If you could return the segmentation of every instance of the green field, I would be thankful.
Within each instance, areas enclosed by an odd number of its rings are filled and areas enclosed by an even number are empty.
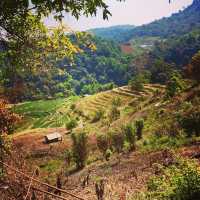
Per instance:
[[[19,128],[18,127],[18,131],[27,129],[42,128],[60,127],[64,126],[66,122],[69,118],[70,105],[79,99],[79,97],[74,96],[74,97],[52,100],[44,100],[25,102],[21,104],[15,105],[13,108],[14,112],[20,114],[23,118]]]
[[[161,86],[152,85],[148,84],[150,85],[145,85],[145,90],[142,92],[133,91],[129,90],[128,86],[118,88],[108,91],[98,93],[94,95],[88,96],[83,98],[75,96],[67,98],[52,100],[44,100],[25,102],[21,104],[18,104],[13,107],[14,112],[22,116],[22,123],[18,127],[17,132],[27,130],[39,128],[44,128],[65,127],[66,123],[72,118],[78,121],[79,125],[83,126],[88,129],[92,132],[101,128],[105,125],[107,117],[111,109],[113,100],[115,99],[119,99],[121,103],[119,107],[121,114],[121,122],[117,123],[119,126],[127,120],[126,117],[129,113],[137,111],[138,107],[141,106],[151,98],[154,92],[154,90],[159,89],[163,90]],[[92,123],[95,113],[99,111],[99,110],[103,110],[104,114],[104,118],[96,123]]]

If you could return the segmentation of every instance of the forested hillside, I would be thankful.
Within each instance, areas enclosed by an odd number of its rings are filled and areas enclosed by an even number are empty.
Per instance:
[[[165,82],[169,80],[170,74],[174,72],[173,71],[177,70],[182,73],[183,73],[185,68],[188,64],[193,56],[199,51],[200,47],[200,29],[196,29],[182,36],[177,36],[164,41],[162,41],[156,42],[152,50],[148,52],[143,53],[141,56],[139,56],[135,62],[134,66],[139,69],[143,69],[148,70],[151,74],[151,80],[152,82],[163,83],[167,83]]]
[[[103,37],[101,38],[112,40],[118,42],[123,42],[127,41],[130,37],[131,35],[131,31],[136,27],[132,25],[117,25],[119,26],[115,26],[104,28],[99,28],[87,30],[90,32],[96,35],[96,36]]]
[[[0,200],[76,200],[200,200],[200,19],[200,0],[194,0],[193,4],[179,13],[142,27],[121,26],[95,30],[99,36],[85,32],[69,33],[68,28],[61,23],[55,28],[47,28],[42,21],[43,16],[47,17],[53,15],[62,23],[62,18],[69,14],[78,19],[82,14],[86,17],[96,15],[99,7],[105,20],[111,14],[105,0],[68,1],[64,0],[55,1],[45,0],[0,0]],[[151,1],[149,6],[157,6],[158,1]],[[138,13],[143,15],[144,7]]]
[[[174,14],[170,17],[159,20],[147,25],[136,27],[128,25],[122,26],[116,26],[108,28],[97,29],[89,30],[101,37],[91,36],[90,44],[95,43],[96,50],[92,50],[83,46],[83,52],[76,54],[73,63],[67,59],[63,59],[55,64],[50,70],[35,73],[33,72],[25,74],[19,74],[15,73],[15,76],[9,71],[1,73],[1,84],[5,87],[6,95],[18,100],[33,99],[64,97],[74,94],[92,94],[96,92],[113,88],[115,86],[121,86],[127,84],[133,75],[141,69],[145,69],[150,71],[152,75],[152,81],[165,82],[163,76],[159,79],[159,74],[166,75],[165,72],[168,67],[176,69],[182,69],[190,60],[193,55],[199,50],[200,6],[200,0],[195,0],[192,5],[176,14]],[[125,55],[121,52],[120,47],[116,42],[123,42],[132,39],[130,43],[133,47],[133,53],[129,55]],[[103,39],[102,37],[112,39],[110,40]],[[13,81],[13,76],[16,79]]]
[[[73,61],[66,58],[60,61],[58,61],[54,67],[47,70],[35,73],[34,72],[22,74],[23,73],[14,75],[18,76],[17,81],[14,82],[14,77],[12,72],[6,73],[7,77],[3,76],[2,81],[7,94],[14,102],[16,98],[19,101],[30,99],[54,98],[59,97],[66,97],[76,93],[77,94],[92,94],[96,92],[111,89],[116,85],[118,86],[127,84],[132,74],[130,71],[131,56],[124,55],[121,51],[119,45],[115,42],[99,38],[95,36],[91,36],[90,43],[95,45],[95,50],[83,46],[83,51],[75,56]],[[1,76],[5,75],[3,72]]]
[[[98,91],[98,87],[101,91],[101,85],[106,85],[104,84],[112,83],[119,86],[127,84],[132,74],[130,70],[131,60],[132,62],[131,56],[124,55],[121,51],[119,45],[115,42],[102,39],[97,37],[93,37],[93,41],[96,46],[96,51],[85,50],[81,55],[76,56],[73,66],[68,69],[69,73],[72,77],[74,81],[72,81],[72,85],[76,93],[86,93],[91,94]],[[64,60],[61,65],[62,66],[66,65]]]
[[[175,36],[178,36],[184,34],[188,32],[192,29],[200,27],[200,11],[199,13],[200,7],[200,0],[194,0],[192,5],[182,11],[179,11],[179,13],[174,14],[170,17],[161,19],[149,24],[138,27],[132,30],[132,33],[130,39],[135,37],[152,36],[164,38]]]
[[[199,28],[200,26],[200,0],[194,0],[192,5],[191,5],[182,11],[178,11],[180,12],[174,14],[170,17],[168,17],[152,22],[152,23],[132,28],[124,29],[120,26],[116,28],[95,29],[91,31],[97,35],[111,39],[115,39],[115,40],[120,42],[124,42],[140,37],[154,37],[167,38],[169,37],[182,35],[187,33],[191,31],[191,29]],[[118,40],[118,36],[120,37]]]

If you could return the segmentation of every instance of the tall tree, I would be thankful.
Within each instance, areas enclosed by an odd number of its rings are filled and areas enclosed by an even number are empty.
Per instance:
[[[187,65],[186,70],[187,75],[191,78],[195,80],[199,83],[200,83],[200,50],[198,53],[193,56],[191,62]]]

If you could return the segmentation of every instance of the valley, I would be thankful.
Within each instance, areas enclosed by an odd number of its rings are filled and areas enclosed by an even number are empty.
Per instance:
[[[43,181],[54,184],[57,172],[62,174],[63,188],[71,188],[70,191],[89,200],[95,199],[94,183],[99,179],[103,179],[106,183],[106,190],[104,194],[106,199],[115,199],[122,198],[125,194],[127,199],[132,198],[139,198],[142,191],[146,191],[146,185],[150,177],[156,173],[156,165],[171,165],[170,162],[175,162],[175,154],[185,158],[193,156],[200,153],[200,149],[197,144],[200,142],[200,138],[194,138],[190,140],[181,136],[155,136],[152,134],[159,130],[159,126],[165,122],[169,125],[172,123],[175,113],[183,108],[184,101],[180,104],[182,100],[188,98],[189,92],[184,93],[170,102],[165,100],[165,86],[157,84],[144,84],[144,91],[131,90],[129,86],[124,86],[108,91],[82,97],[72,97],[68,99],[64,99],[56,100],[57,107],[54,106],[55,100],[29,102],[17,105],[15,105],[15,111],[17,111],[26,118],[29,117],[34,126],[27,126],[26,120],[22,124],[23,129],[12,136],[14,140],[14,144],[19,147],[28,157],[28,161],[34,165],[39,166]],[[119,154],[115,152],[108,161],[104,160],[97,146],[97,138],[99,133],[105,135],[113,131],[118,131],[127,124],[133,124],[139,119],[144,119],[144,127],[142,139],[136,142],[136,151],[129,153],[125,151]],[[77,125],[72,131],[78,133],[81,131],[87,132],[88,138],[88,146],[89,154],[87,159],[86,166],[83,170],[74,173],[74,166],[73,161],[69,166],[64,159],[67,151],[72,148],[71,131],[66,128],[67,121],[73,118],[78,121]],[[60,133],[63,138],[62,142],[51,144],[44,144],[44,136],[56,132]],[[109,113],[114,102],[118,101],[117,105],[121,115],[115,120],[109,121]],[[104,109],[103,116],[96,121],[93,121],[95,114]],[[84,186],[82,181],[89,175],[89,184]],[[43,109],[45,117],[40,113],[41,106],[49,110]],[[200,89],[199,87],[194,89],[196,95]],[[62,119],[66,119],[66,123],[62,123]],[[60,123],[53,123],[58,119]],[[165,129],[162,131],[169,131]],[[55,128],[50,127],[55,126]]]
[[[74,1],[31,1],[31,5],[26,1],[15,2],[2,0],[0,4],[0,182],[0,200],[105,200],[200,200],[200,11],[200,0],[194,0],[191,4],[168,17],[162,18],[140,26],[130,25],[120,25],[101,28],[95,28],[85,31],[74,31],[63,23],[66,13],[75,17],[79,23],[83,21],[82,16],[93,16],[98,17],[97,10],[101,9],[104,20],[112,17],[107,4],[103,1],[92,1],[88,0],[78,3]],[[53,15],[59,22],[55,28],[46,25],[41,18]],[[170,1],[166,6],[177,5]]]

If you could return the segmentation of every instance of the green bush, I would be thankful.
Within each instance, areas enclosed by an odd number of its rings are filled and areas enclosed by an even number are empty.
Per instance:
[[[71,118],[66,124],[66,129],[71,131],[73,128],[77,127],[78,123],[76,119]]]
[[[144,120],[143,119],[139,119],[141,120],[137,120],[135,123],[136,131],[136,133],[138,140],[142,139],[142,133],[144,126]]]
[[[166,91],[166,96],[168,97],[172,97],[184,90],[185,86],[185,84],[183,80],[179,74],[177,73],[172,76],[167,84]]]
[[[110,122],[112,122],[120,118],[120,111],[116,106],[112,106],[108,117],[109,117]]]
[[[115,97],[112,101],[112,105],[117,107],[121,106],[122,102],[121,98],[119,97]]]
[[[129,82],[129,86],[131,87],[131,90],[143,91],[144,89],[144,84],[149,83],[150,78],[150,74],[147,72],[142,73],[138,74],[132,78]]]
[[[200,107],[198,108],[192,109],[191,111],[184,116],[179,119],[179,122],[182,127],[185,131],[188,137],[190,137],[194,135],[196,136],[200,136]]]
[[[85,162],[88,156],[88,147],[87,149],[88,143],[88,138],[85,132],[81,132],[79,133],[72,133],[71,137],[72,139],[72,151],[74,162],[75,162],[78,169],[82,169],[85,165]]]
[[[135,141],[136,143],[135,136],[135,129],[133,125],[131,124],[127,124],[126,126],[122,127],[122,130],[124,134],[125,138],[124,148],[127,149],[129,143],[129,149],[130,151],[135,150]]]
[[[142,149],[146,151],[153,151],[162,150],[168,148],[176,148],[188,143],[187,142],[188,140],[183,136],[171,137],[168,135],[152,135],[147,139],[145,141],[145,145],[143,144],[139,147]]]
[[[106,158],[106,154],[107,148],[108,150],[110,146],[109,137],[106,135],[100,134],[98,135],[97,136],[97,145],[99,149],[102,153],[105,158]]]
[[[123,133],[120,131],[115,131],[111,133],[112,143],[112,145],[116,151],[118,153],[122,152],[124,142],[125,138]]]
[[[96,111],[92,120],[92,123],[94,123],[98,121],[104,117],[104,115],[105,111],[101,109]]]
[[[74,104],[71,104],[70,108],[71,110],[75,110],[76,106],[76,104],[72,103]]]
[[[146,197],[147,199],[168,200],[196,200],[200,199],[200,175],[197,164],[191,161],[186,160],[182,160],[177,164],[172,166],[164,170],[164,173],[160,176],[151,178],[148,183],[148,191]]]
[[[123,146],[123,152],[127,153],[131,151],[132,149],[132,147],[130,146],[132,146],[129,142],[125,140]]]
[[[107,149],[105,155],[105,156],[106,161],[110,161],[109,160],[113,153],[112,153],[111,149]]]

